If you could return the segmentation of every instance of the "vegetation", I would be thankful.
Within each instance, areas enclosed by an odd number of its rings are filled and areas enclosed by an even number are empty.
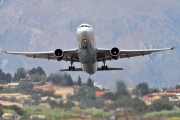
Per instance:
[[[179,116],[180,114],[180,110],[161,110],[163,111],[155,112],[150,112],[144,115],[144,117],[149,117],[162,116],[171,117],[175,116]]]
[[[16,73],[14,74],[13,81],[20,81],[21,78],[26,78],[27,74],[27,72],[23,67],[19,67],[21,68],[18,68]]]
[[[160,90],[157,88],[149,88],[149,87],[148,83],[144,82],[140,83],[139,83],[133,91],[133,95],[134,94],[137,96],[141,97],[150,93],[158,93]]]
[[[0,71],[0,84],[10,83],[12,79],[12,77],[10,73],[5,74],[2,70],[1,68]]]
[[[0,110],[1,108],[0,112],[1,114],[6,112],[14,114],[14,113],[18,113],[17,114],[22,116],[23,115],[25,114],[25,111],[21,108],[15,105],[7,106],[0,105]],[[2,111],[1,112],[1,110],[2,110]]]
[[[78,82],[77,83],[80,87],[82,85],[81,81],[81,77],[79,75],[78,77]]]
[[[89,78],[87,82],[87,86],[90,87],[94,87],[94,83],[93,83],[92,79]]]
[[[172,110],[173,108],[173,104],[170,102],[169,101],[168,97],[162,97],[162,98],[155,100],[152,105],[153,105],[153,106],[156,111],[167,110]]]
[[[64,86],[72,86],[73,85],[73,81],[71,76],[66,74],[66,72],[64,75],[58,74],[50,74],[50,75],[47,79],[47,81],[52,81],[54,84],[59,85],[57,84]]]
[[[32,96],[28,100],[23,100],[25,104],[31,106],[31,107],[20,108],[14,105],[9,107],[5,106],[0,106],[0,115],[5,112],[12,113],[16,113],[23,116],[27,116],[35,114],[45,114],[50,116],[54,116],[56,118],[66,118],[77,117],[82,114],[89,115],[93,117],[99,117],[108,118],[118,110],[122,111],[129,114],[140,114],[148,112],[152,113],[144,115],[147,117],[150,116],[155,116],[167,114],[171,116],[178,114],[178,112],[172,113],[169,111],[161,111],[163,110],[172,110],[174,105],[175,106],[179,107],[180,105],[178,102],[174,103],[169,102],[168,97],[163,97],[160,99],[153,101],[152,105],[148,106],[142,101],[138,98],[150,93],[158,93],[160,89],[154,88],[149,88],[147,82],[139,83],[133,91],[133,93],[138,97],[132,98],[130,93],[127,90],[126,84],[122,81],[118,81],[116,84],[116,92],[105,92],[105,94],[99,97],[96,96],[96,91],[106,91],[94,86],[93,80],[89,78],[86,83],[82,83],[80,75],[78,76],[78,80],[74,82],[70,75],[66,74],[53,73],[48,76],[47,77],[44,71],[41,67],[37,67],[30,70],[26,70],[23,68],[18,68],[16,72],[13,77],[9,73],[5,74],[1,69],[0,72],[0,83],[7,83],[12,80],[20,83],[17,87],[13,89],[6,87],[0,87],[0,93],[11,93],[16,92]],[[50,93],[43,91],[37,91],[33,90],[34,85],[30,82],[26,81],[20,81],[20,78],[25,78],[28,77],[34,82],[38,82],[39,85],[42,85],[49,81],[56,85],[67,86],[71,86],[76,85],[80,86],[80,87],[76,94],[68,98],[66,103],[59,99],[55,100],[49,97],[57,98],[61,98],[61,96],[56,96],[52,93]],[[8,97],[1,97],[0,100],[6,101],[17,102],[21,103],[14,97],[6,98]],[[44,102],[49,103],[52,109],[41,107],[36,106]],[[47,99],[42,101],[40,97],[48,97]],[[180,88],[180,84],[176,85],[176,89]],[[75,102],[78,102],[78,106],[75,105]],[[150,111],[159,111],[161,112],[152,112]]]

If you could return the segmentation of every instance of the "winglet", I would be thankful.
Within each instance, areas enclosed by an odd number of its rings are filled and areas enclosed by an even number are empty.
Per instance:
[[[173,47],[169,50],[173,50],[175,48]]]

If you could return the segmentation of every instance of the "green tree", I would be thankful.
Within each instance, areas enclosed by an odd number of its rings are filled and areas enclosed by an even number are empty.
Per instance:
[[[94,83],[93,83],[92,79],[89,78],[87,82],[87,86],[90,87],[94,87]]]
[[[36,101],[40,101],[41,99],[41,97],[39,95],[35,94],[31,94],[31,99]]]
[[[76,105],[71,101],[69,100],[65,103],[64,107],[66,108],[70,108],[70,109]]]
[[[55,84],[60,84],[63,78],[62,77],[60,74],[51,73],[47,79],[47,81],[51,81]]]
[[[24,113],[23,109],[15,105],[11,105],[10,107],[9,105],[9,108],[15,111],[16,111],[17,114],[22,116],[25,112]]]
[[[33,84],[29,82],[25,81],[21,82],[20,82],[17,88],[17,91],[23,94],[29,94],[33,93]]]
[[[10,83],[12,79],[12,77],[10,73],[5,74],[2,70],[1,68],[0,71],[0,83],[4,84],[5,83]]]
[[[18,81],[22,78],[26,78],[26,71],[23,67],[19,67],[21,68],[18,68],[16,73],[15,74],[13,78],[13,81]]]
[[[81,86],[82,85],[81,81],[81,77],[79,75],[78,78],[78,85]]]
[[[45,72],[44,71],[41,67],[36,67],[38,68],[33,68],[30,70],[29,71],[29,75],[37,74],[41,75],[45,75],[46,76]]]
[[[1,118],[4,113],[1,107],[0,110],[0,116]]]
[[[12,77],[10,73],[8,73],[4,76],[7,76],[5,78],[8,84],[9,83],[10,83],[12,79]]]
[[[10,101],[13,102],[17,102],[17,100],[15,96],[11,96],[13,97],[10,97]]]
[[[155,100],[152,105],[153,105],[153,106],[156,111],[167,110],[172,110],[173,108],[173,106],[171,102],[170,103],[168,97],[162,97],[162,98]]]
[[[178,84],[174,87],[177,89],[179,89],[180,88],[180,84]]]
[[[95,105],[94,104],[94,103],[95,98],[96,100],[95,89],[87,86],[81,86],[77,93],[78,94],[76,94],[73,96],[71,96],[71,99],[77,101],[78,101],[84,105],[91,106]]]
[[[41,67],[37,67],[36,72],[37,73],[40,75],[45,75],[46,76],[45,72]]]
[[[11,105],[10,107],[9,105],[9,108],[15,111],[16,111],[17,114],[22,116],[25,112],[24,111],[23,109],[15,105]]]
[[[67,77],[67,85],[69,86],[73,86],[73,81],[71,76],[69,74]]]
[[[148,93],[157,93],[161,91],[157,88],[150,88]]]
[[[131,103],[132,104],[132,108],[133,108],[135,112],[144,112],[147,108],[146,104],[138,98],[134,98]]]
[[[143,83],[140,83],[137,85],[135,91],[136,89],[136,95],[141,96],[147,95],[149,92],[149,87],[147,83],[145,82],[141,82]]]
[[[114,93],[110,92],[106,92],[103,96],[102,94],[102,98],[106,99],[107,100],[115,100],[116,97]]]
[[[127,88],[124,82],[122,81],[117,81],[116,86],[117,86],[117,90],[115,94],[116,98],[121,98],[122,96],[126,96],[130,97],[130,95],[128,91],[127,92]]]
[[[94,104],[96,108],[103,108],[104,104],[104,99],[100,97],[99,97],[95,100]]]

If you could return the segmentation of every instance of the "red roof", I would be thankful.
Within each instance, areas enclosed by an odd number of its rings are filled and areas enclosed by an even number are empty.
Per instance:
[[[175,92],[180,92],[180,89],[170,88],[165,90],[163,91],[165,92],[172,92],[170,93]]]
[[[148,97],[161,96],[161,94],[156,93],[152,93],[150,94],[144,95]]]
[[[48,88],[44,91],[49,92],[55,92],[55,89],[53,88]]]
[[[97,91],[96,93],[96,97],[97,95],[98,97],[103,95],[105,92],[101,91]]]

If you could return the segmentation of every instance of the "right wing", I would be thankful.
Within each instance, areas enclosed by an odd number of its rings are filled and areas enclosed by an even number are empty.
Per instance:
[[[10,54],[18,55],[22,55],[27,57],[38,58],[52,60],[57,60],[57,59],[54,54],[54,51],[40,52],[17,52],[5,51],[5,53]],[[69,61],[73,60],[73,62],[79,62],[78,54],[77,53],[77,49],[71,49],[69,50],[64,50],[63,53],[64,53],[63,58],[62,60]]]
[[[127,58],[131,57],[142,56],[150,54],[154,52],[159,52],[168,50],[172,50],[175,48],[173,47],[174,48],[170,48],[156,49],[150,49],[134,50],[120,50],[119,57],[120,58]],[[111,49],[97,48],[97,61],[99,62],[105,60],[110,60],[112,59],[110,51],[111,51]]]

